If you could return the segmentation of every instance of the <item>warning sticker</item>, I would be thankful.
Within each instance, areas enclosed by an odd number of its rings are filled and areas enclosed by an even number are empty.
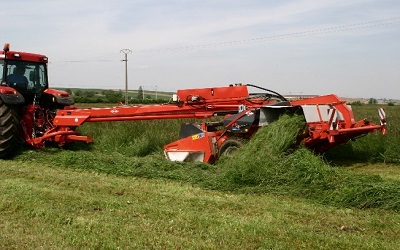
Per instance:
[[[205,136],[205,133],[198,133],[200,134],[192,135],[192,140],[196,140],[202,138],[206,137]]]

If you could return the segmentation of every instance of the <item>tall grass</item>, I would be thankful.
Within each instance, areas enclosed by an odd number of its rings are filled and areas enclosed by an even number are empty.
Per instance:
[[[289,153],[299,131],[303,128],[304,124],[302,117],[296,117],[282,116],[278,121],[265,128],[261,129],[255,136],[235,157],[223,160],[218,166],[224,172],[222,182],[229,190],[240,190],[251,192],[286,194],[305,197],[326,204],[363,208],[378,207],[391,210],[400,211],[400,182],[383,180],[380,176],[355,174],[329,166],[325,161],[305,148],[301,148]]]
[[[145,156],[157,151],[159,151],[162,146],[178,138],[180,125],[184,121],[180,120],[172,120],[168,121],[158,120],[154,120],[150,121],[120,122],[109,122],[100,124],[88,123],[78,129],[81,134],[86,134],[93,135],[95,139],[95,144],[88,146],[95,151],[106,152],[117,152],[126,156]],[[81,144],[76,144],[72,147],[75,149],[84,149],[88,147]]]
[[[351,141],[344,145],[339,146],[329,151],[325,156],[330,160],[352,160],[372,162],[397,163],[400,163],[400,106],[365,105],[361,106],[354,106],[353,111],[357,120],[366,119],[372,121],[376,124],[379,124],[379,118],[377,110],[382,107],[385,109],[387,118],[387,133],[384,137],[380,132],[369,134],[354,141]]]

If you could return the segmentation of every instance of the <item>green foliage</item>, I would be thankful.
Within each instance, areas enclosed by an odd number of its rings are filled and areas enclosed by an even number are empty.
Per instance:
[[[140,99],[144,99],[143,96],[143,90],[141,85],[138,90],[137,99],[142,100]]]
[[[166,103],[166,100],[164,99],[129,99],[129,104],[159,104]]]
[[[100,95],[98,92],[91,90],[83,90],[79,89],[72,93],[75,103],[109,103],[116,104],[124,102],[124,96],[121,90],[117,91],[113,90],[102,90]],[[147,99],[143,99],[143,96],[139,95],[138,94],[138,98],[131,98],[130,96],[128,100],[129,104],[150,104],[165,103],[168,101],[162,98],[158,99],[151,99],[150,95],[147,95]]]
[[[391,106],[395,106],[395,103],[393,102],[388,102],[388,104],[386,105]]]
[[[361,101],[355,101],[349,104],[352,106],[361,106],[362,105]]]
[[[111,90],[103,90],[102,93],[104,96],[106,100],[105,102],[111,103],[115,103],[122,102],[123,100],[123,95],[121,90],[117,91]]]
[[[75,103],[109,103],[108,100],[107,100],[103,98],[98,96],[90,97],[85,96],[81,95],[77,95],[79,96],[73,96]]]
[[[85,90],[82,95],[86,97],[92,98],[93,97],[97,94],[96,93],[95,91]]]
[[[377,102],[377,99],[373,98],[370,98],[368,101],[368,104],[377,104],[378,100]]]
[[[74,96],[77,97],[84,95],[83,94],[83,90],[77,89],[79,90],[77,90],[74,92],[73,93]]]
[[[98,103],[111,104],[115,105],[124,102],[124,92],[121,90],[115,91],[117,90],[92,89],[81,89],[59,88],[70,94],[74,99],[76,104],[85,103]],[[143,89],[141,92],[129,91],[128,94],[128,100],[129,104],[155,104],[164,103],[168,102],[172,93],[164,92],[158,92],[156,95],[156,92],[146,92],[146,98],[143,98]]]

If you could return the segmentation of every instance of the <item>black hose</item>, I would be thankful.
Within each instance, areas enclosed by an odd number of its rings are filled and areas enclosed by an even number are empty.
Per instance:
[[[288,101],[285,97],[278,93],[274,91],[258,86],[251,84],[245,84],[248,86],[257,88],[265,91],[270,92],[274,94],[280,99],[283,101]]]

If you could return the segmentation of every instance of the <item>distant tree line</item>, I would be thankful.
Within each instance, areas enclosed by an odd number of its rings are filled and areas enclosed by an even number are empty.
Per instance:
[[[124,94],[121,90],[117,91],[113,90],[103,90],[99,92],[91,90],[82,90],[80,89],[72,91],[71,89],[64,90],[72,96],[76,103],[125,103],[125,98]],[[164,103],[167,101],[164,99],[155,99],[148,95],[146,95],[146,98],[143,98],[143,95],[137,95],[136,98],[130,97],[128,99],[128,104],[143,104],[160,103]]]
[[[355,106],[360,106],[366,104],[372,105],[373,104],[378,104],[378,100],[374,98],[369,98],[367,102],[365,103],[360,102],[362,101],[355,101],[351,103],[350,104],[350,105]],[[392,101],[387,102],[386,98],[385,100],[384,98],[384,104],[385,102],[388,106],[392,106],[396,105],[396,103]]]

